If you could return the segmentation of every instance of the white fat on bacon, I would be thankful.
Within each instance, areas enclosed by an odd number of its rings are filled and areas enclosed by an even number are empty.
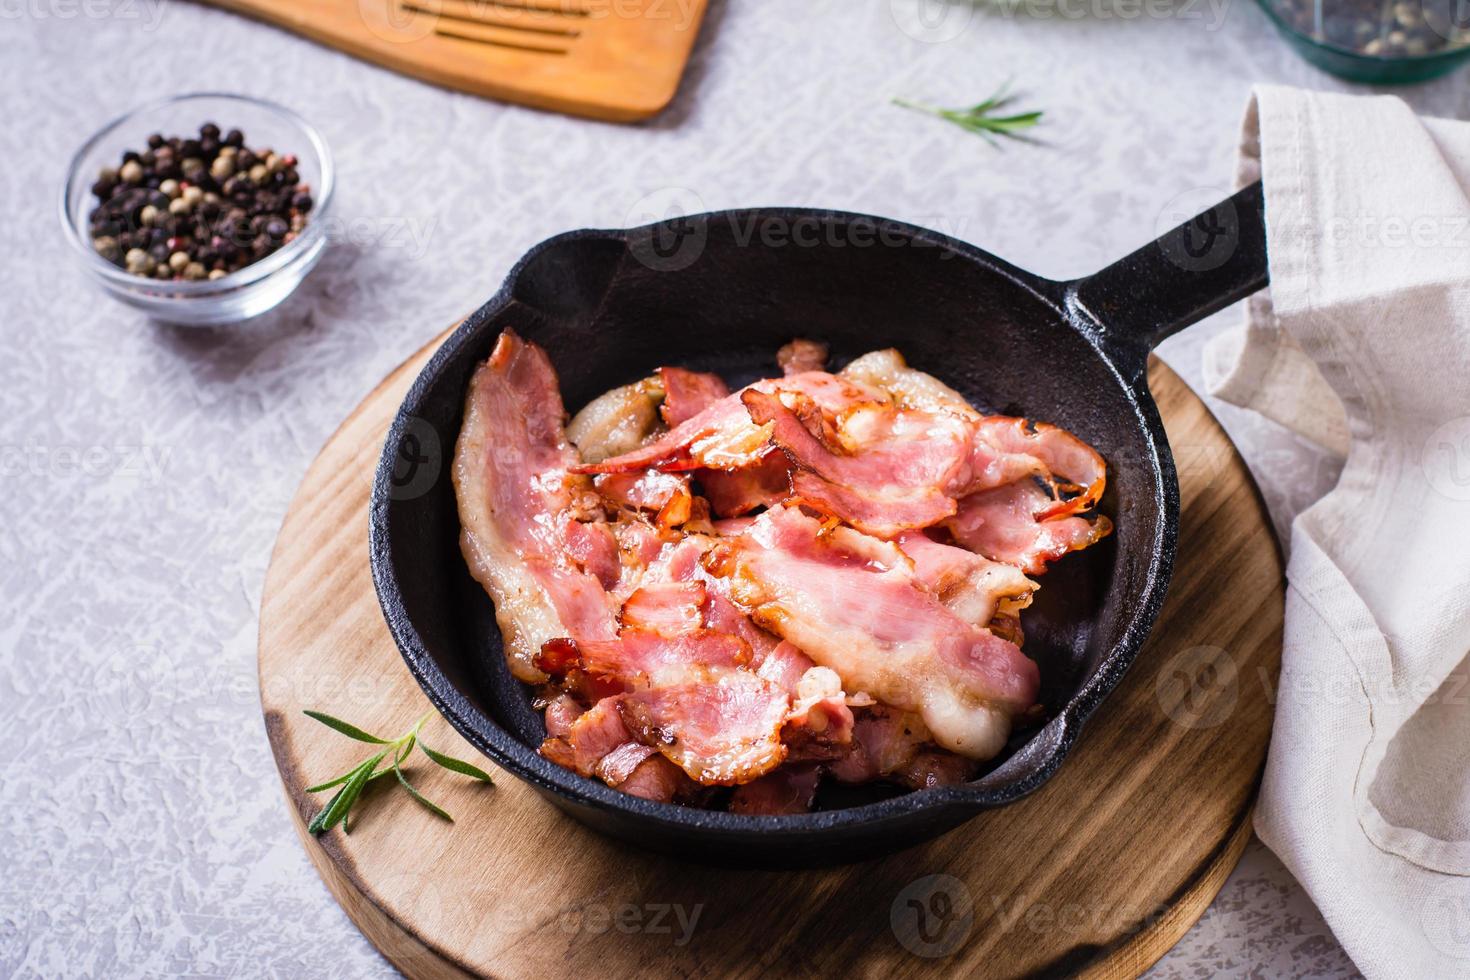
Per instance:
[[[1040,680],[1036,666],[1012,643],[960,618],[915,576],[913,562],[895,545],[841,526],[826,526],[795,508],[782,506],[766,512],[742,535],[711,553],[711,571],[728,579],[731,595],[757,623],[796,645],[817,664],[835,670],[845,690],[867,692],[885,704],[920,715],[940,746],[974,759],[988,759],[1000,751],[1009,736],[1012,717],[1034,705]]]
[[[567,438],[577,449],[583,462],[596,462],[637,449],[659,422],[659,404],[663,397],[662,384],[656,376],[608,391],[594,399],[581,409],[567,426]]]

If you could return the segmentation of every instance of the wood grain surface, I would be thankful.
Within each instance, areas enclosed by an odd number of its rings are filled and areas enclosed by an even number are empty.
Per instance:
[[[1202,403],[1162,362],[1152,362],[1150,377],[1178,461],[1183,503],[1180,549],[1173,586],[1154,634],[1121,686],[1099,710],[1062,772],[1034,795],[899,855],[838,868],[790,872],[718,870],[659,857],[598,837],[500,769],[491,788],[416,761],[409,771],[422,790],[458,818],[446,825],[382,780],[365,794],[351,834],[308,838],[303,827],[326,797],[303,789],[363,758],[365,748],[301,716],[304,708],[322,709],[391,737],[428,709],[381,620],[368,569],[367,511],[370,483],[390,417],[437,341],[396,370],[348,417],[310,468],[280,531],[262,599],[259,652],[262,706],[288,804],[309,855],[338,901],[370,940],[401,970],[414,977],[854,976],[879,977],[1073,975],[1132,978],[1158,959],[1204,912],[1242,852],[1267,747],[1282,636],[1283,572],[1278,548],[1248,471]],[[423,731],[431,746],[485,763],[437,716]]]
[[[368,61],[438,85],[569,114],[622,122],[644,119],[662,110],[674,96],[705,13],[707,0],[205,0],[210,4],[258,18]]]

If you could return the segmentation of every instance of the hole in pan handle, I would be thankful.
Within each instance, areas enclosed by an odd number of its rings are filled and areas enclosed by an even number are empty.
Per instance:
[[[1092,276],[1067,284],[1067,307],[1098,340],[1104,352],[1135,387],[1143,383],[1149,351],[1168,336],[1267,286],[1268,280],[1264,191],[1260,182],[1256,182]]]

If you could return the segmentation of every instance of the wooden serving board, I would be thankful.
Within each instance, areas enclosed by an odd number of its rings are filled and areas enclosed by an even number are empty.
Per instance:
[[[707,0],[204,0],[209,3],[263,20],[363,59],[441,86],[565,113],[622,122],[644,119],[663,109],[674,96],[705,13]]]
[[[1067,764],[1040,792],[892,857],[837,868],[788,872],[717,870],[653,855],[597,836],[498,768],[493,789],[417,761],[409,771],[421,789],[458,818],[446,825],[384,781],[365,793],[351,834],[308,838],[304,826],[324,800],[303,787],[349,768],[366,749],[302,716],[302,708],[324,709],[387,736],[396,735],[428,708],[384,627],[368,570],[367,511],[371,479],[391,416],[438,340],[395,371],[347,418],[311,467],[289,510],[277,541],[262,600],[258,664],[266,725],[293,818],[311,859],[348,915],[392,962],[411,976],[596,977],[763,975],[898,977],[1059,974],[1133,978],[1171,947],[1203,913],[1243,851],[1267,747],[1281,646],[1283,568],[1274,535],[1247,469],[1205,407],[1167,366],[1153,361],[1150,377],[1179,464],[1183,513],[1175,581],[1155,632],[1121,686],[1099,710]],[[432,746],[484,763],[441,718],[432,719],[423,733]]]

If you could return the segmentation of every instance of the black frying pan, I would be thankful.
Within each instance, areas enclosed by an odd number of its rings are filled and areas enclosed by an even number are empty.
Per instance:
[[[656,849],[712,861],[773,865],[831,862],[914,844],[1036,789],[1058,769],[1088,717],[1126,671],[1156,618],[1170,580],[1180,507],[1174,465],[1146,380],[1146,354],[1162,339],[1264,286],[1267,276],[1262,190],[1258,183],[1090,278],[1065,283],[1041,279],[971,246],[914,226],[855,214],[797,209],[764,209],[708,214],[630,230],[570,232],[536,246],[514,267],[500,292],[465,321],[434,356],[408,393],[389,434],[371,497],[371,563],[382,608],[408,666],[437,709],[477,748],[577,818],[606,833]],[[833,790],[818,800],[819,811],[798,816],[754,817],[683,808],[630,797],[550,763],[536,754],[545,732],[529,693],[506,669],[489,599],[468,574],[458,547],[459,522],[448,472],[469,377],[507,326],[548,350],[571,408],[666,363],[719,372],[734,385],[777,372],[773,353],[796,335],[829,342],[836,366],[866,351],[892,346],[985,409],[1058,423],[1100,449],[1110,468],[1103,508],[1117,528],[1103,543],[1054,565],[1026,619],[1027,651],[1041,666],[1045,726],[1016,734],[1005,752],[973,783],[914,792]]]

